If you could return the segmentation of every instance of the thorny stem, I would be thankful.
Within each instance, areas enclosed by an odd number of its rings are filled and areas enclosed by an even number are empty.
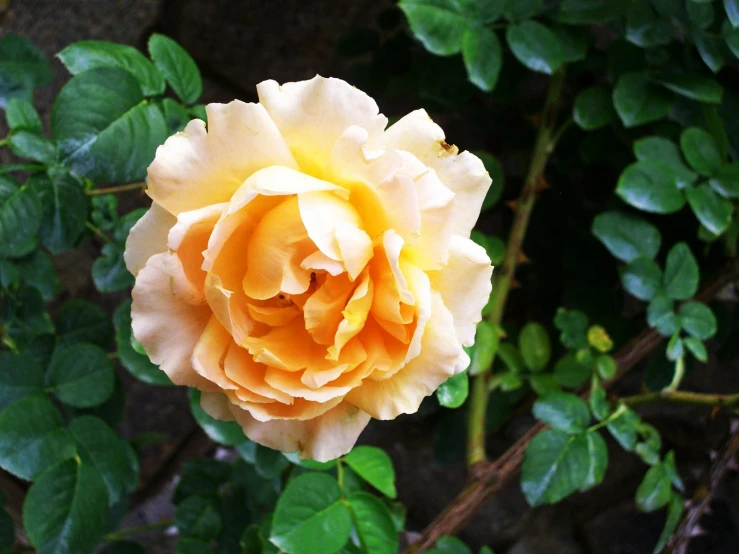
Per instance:
[[[134,190],[138,190],[146,187],[146,182],[138,182],[129,184],[104,188],[98,189],[93,189],[86,191],[86,195],[92,196],[97,195],[112,194]]]
[[[627,406],[636,406],[660,402],[664,403],[685,404],[713,407],[726,408],[735,408],[739,407],[739,394],[726,395],[690,392],[674,390],[665,390],[661,391],[625,397],[620,400]]]
[[[132,527],[108,534],[102,539],[107,542],[114,542],[123,540],[130,536],[139,534],[154,530],[171,527],[175,523],[169,519],[156,523]]]
[[[509,236],[506,254],[501,271],[495,274],[492,304],[489,320],[494,326],[500,325],[521,249],[546,165],[558,139],[566,128],[566,123],[556,134],[554,130],[556,122],[557,108],[564,81],[564,69],[561,69],[551,76],[528,171],[521,194],[516,207],[516,213]],[[485,461],[485,419],[489,388],[488,383],[490,366],[484,372],[476,376],[473,382],[471,396],[467,445],[467,466],[474,474],[474,467]]]

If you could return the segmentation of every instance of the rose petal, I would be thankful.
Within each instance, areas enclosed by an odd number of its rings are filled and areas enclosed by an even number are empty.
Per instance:
[[[301,458],[309,458],[325,462],[348,453],[354,445],[360,434],[369,422],[370,416],[347,402],[342,402],[315,419],[307,421],[287,420],[274,420],[266,422],[259,422],[246,411],[232,405],[229,406],[232,414],[250,439],[265,446],[285,452],[301,451]]]
[[[492,288],[492,276],[493,268],[485,249],[469,239],[454,235],[451,243],[449,263],[443,270],[429,272],[429,277],[433,286],[441,295],[445,305],[453,315],[456,336],[465,347],[474,345],[476,327],[482,318],[481,312],[488,301]]]
[[[433,315],[426,324],[422,339],[420,354],[409,362],[390,378],[380,381],[369,379],[364,380],[361,386],[354,389],[347,394],[346,400],[378,419],[392,419],[403,413],[416,413],[424,397],[431,394],[445,381],[460,369],[461,359],[465,354],[455,335],[452,315],[446,307],[437,292],[431,292],[431,311]]]
[[[136,276],[152,256],[167,251],[167,239],[170,229],[177,223],[177,219],[154,201],[150,208],[136,223],[131,229],[127,238],[124,254],[124,261],[129,272]]]
[[[133,334],[144,348],[153,363],[159,365],[175,384],[191,386],[207,391],[218,390],[217,385],[202,377],[193,369],[191,361],[192,353],[210,318],[210,310],[206,304],[194,305],[182,300],[174,291],[178,284],[187,280],[176,256],[169,253],[160,253],[150,258],[145,267],[139,272],[132,293],[133,298],[131,312]]]
[[[225,375],[224,362],[229,346],[233,343],[233,339],[226,329],[218,322],[217,318],[211,316],[193,351],[192,358],[192,368],[203,377],[214,383],[223,389],[236,389],[239,387]]]
[[[341,80],[317,76],[310,80],[280,85],[274,81],[265,81],[257,85],[259,100],[276,124],[303,172],[321,177],[326,166],[326,161],[334,145],[343,132],[352,125],[357,125],[369,131],[370,135],[380,136],[387,123],[387,118],[379,114],[379,110],[374,100],[361,91]]]
[[[148,185],[147,194],[167,210],[175,214],[230,200],[234,193],[249,176],[260,169],[272,166],[298,167],[275,124],[261,105],[234,101],[228,104],[211,104],[206,107],[208,118],[208,132],[203,121],[197,119],[190,122],[185,129],[169,138],[157,151],[156,156],[148,170]]]
[[[483,200],[492,181],[479,158],[468,152],[458,153],[457,147],[448,145],[444,140],[444,133],[440,127],[433,122],[424,110],[416,110],[402,118],[384,132],[382,141],[385,146],[412,153],[422,162],[436,171],[441,182],[455,194],[456,214],[454,233],[467,238],[479,216]]]
[[[291,396],[268,385],[264,379],[266,373],[267,367],[263,364],[255,362],[252,356],[244,349],[234,344],[229,348],[224,361],[224,370],[227,377],[234,382],[245,389],[264,397],[286,404],[293,404],[293,399]]]

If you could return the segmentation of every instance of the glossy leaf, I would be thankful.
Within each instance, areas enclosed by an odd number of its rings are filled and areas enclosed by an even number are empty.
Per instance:
[[[93,262],[92,271],[93,282],[98,290],[103,293],[108,293],[117,292],[132,287],[134,283],[134,278],[127,270],[123,256],[123,247],[114,243],[107,243],[102,247],[101,255]]]
[[[644,211],[663,214],[675,212],[682,208],[685,202],[685,198],[679,189],[675,175],[662,164],[652,161],[640,161],[627,167],[619,177],[616,192],[623,200],[635,207]]]
[[[495,33],[486,27],[474,25],[467,28],[462,38],[462,52],[469,80],[481,90],[490,92],[495,88],[502,65],[502,55],[500,43]]]
[[[667,255],[663,279],[663,287],[666,295],[670,298],[676,300],[686,300],[692,297],[697,290],[699,282],[699,269],[698,264],[690,249],[686,243],[678,243],[671,248]]]
[[[739,163],[733,163],[722,166],[718,169],[710,180],[709,183],[712,189],[717,193],[727,198],[739,198]]]
[[[459,408],[465,401],[469,392],[469,380],[468,373],[465,371],[448,378],[445,382],[440,385],[436,392],[437,399],[442,406],[449,408]]]
[[[42,209],[37,196],[33,190],[27,186],[19,187],[11,179],[3,178],[0,182],[0,256],[19,257],[29,254],[35,245],[35,236],[42,223]]]
[[[658,295],[652,299],[647,309],[647,320],[650,327],[655,328],[664,336],[672,336],[680,327],[680,323],[677,315],[674,310],[674,301],[664,295]]]
[[[641,256],[653,259],[659,250],[661,242],[661,234],[655,226],[638,216],[629,212],[617,211],[610,211],[599,214],[593,221],[592,232],[616,258],[627,263]]]
[[[390,498],[395,498],[397,494],[395,486],[395,474],[391,460],[387,454],[380,448],[369,446],[357,446],[350,451],[344,458],[349,467],[355,471],[360,477],[382,493]]]
[[[580,92],[575,99],[573,114],[574,121],[581,128],[585,130],[594,130],[606,126],[616,119],[616,113],[614,109],[610,91],[604,87],[600,86],[594,86]]]
[[[662,271],[656,263],[648,258],[644,257],[640,257],[635,259],[620,270],[620,275],[621,283],[627,291],[637,298],[644,301],[648,301],[655,297],[662,290]]]
[[[673,102],[672,94],[650,82],[647,76],[642,73],[626,73],[619,78],[613,91],[613,100],[615,109],[621,120],[626,127],[632,127],[659,120],[667,116]]]
[[[551,345],[547,331],[543,326],[535,322],[528,322],[521,330],[518,337],[518,344],[520,353],[527,368],[533,371],[540,371],[545,368],[548,363],[551,356]]]
[[[113,391],[114,381],[114,374],[112,365],[105,352],[97,346],[81,343],[58,349],[55,353],[48,368],[47,383],[56,397],[64,403],[79,408],[85,408],[99,405],[109,398]]]
[[[358,537],[365,553],[369,554],[396,554],[399,548],[397,531],[387,507],[380,499],[367,493],[359,492],[351,496],[347,499],[353,518]]]
[[[43,370],[30,355],[20,355],[6,352],[0,354],[0,412],[12,404],[26,397],[43,394],[44,390],[44,379]]]
[[[570,434],[574,434],[585,430],[590,422],[590,414],[587,406],[584,401],[574,394],[561,392],[550,392],[537,400],[533,407],[533,415],[539,420],[553,428]]]
[[[196,420],[201,427],[212,440],[220,444],[229,445],[236,445],[244,442],[246,438],[240,426],[234,421],[220,421],[215,419],[206,413],[202,408],[200,404],[201,392],[196,389],[190,389],[190,408]]]
[[[728,229],[731,222],[732,206],[730,201],[716,194],[708,184],[704,184],[692,189],[686,190],[686,197],[691,208],[701,224],[714,234],[719,235]]]
[[[660,163],[668,167],[676,177],[679,188],[684,188],[686,185],[691,184],[697,179],[697,175],[687,167],[676,144],[664,138],[657,136],[651,136],[635,141],[633,147],[635,155],[639,161],[651,161]]]
[[[160,34],[153,34],[149,40],[148,45],[149,52],[157,68],[180,99],[187,104],[194,104],[202,94],[202,79],[196,64],[190,55],[172,39]]]
[[[12,132],[24,130],[39,134],[42,132],[42,123],[38,113],[30,102],[21,98],[12,98],[8,100],[6,108],[6,116],[8,127]]]
[[[641,511],[650,512],[661,508],[669,502],[672,494],[671,490],[672,488],[671,481],[667,473],[663,464],[659,463],[651,467],[647,472],[642,482],[639,486],[636,493],[636,505]]]
[[[701,128],[695,127],[690,127],[682,132],[680,139],[681,148],[684,156],[693,169],[702,175],[712,175],[722,164],[722,156],[719,148],[711,134]]]
[[[702,340],[706,340],[712,337],[716,333],[717,327],[716,319],[710,308],[706,305],[700,302],[687,302],[681,306],[678,312],[682,327],[687,333],[696,338]]]
[[[56,326],[60,344],[66,345],[83,342],[95,344],[106,349],[111,343],[113,336],[113,328],[107,314],[97,305],[85,300],[71,300],[65,304],[59,312],[56,319]]]
[[[720,104],[723,96],[723,88],[715,79],[698,75],[686,74],[673,74],[659,77],[658,82],[666,88],[682,96],[705,103]],[[693,4],[692,0],[688,0],[688,4]]]
[[[89,209],[89,204],[80,184],[74,177],[62,171],[54,171],[48,176],[33,176],[28,185],[33,188],[42,206],[43,220],[39,233],[42,243],[54,254],[59,254],[75,246],[81,235],[84,231]]]
[[[509,25],[506,31],[506,40],[514,56],[525,66],[531,70],[539,73],[552,74],[562,65],[564,56],[562,45],[556,35],[544,25],[535,21],[526,21]]]

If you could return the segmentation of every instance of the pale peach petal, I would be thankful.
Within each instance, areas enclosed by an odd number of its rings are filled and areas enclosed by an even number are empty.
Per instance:
[[[317,248],[310,239],[300,217],[297,197],[293,196],[268,212],[255,227],[246,250],[246,272],[243,279],[243,288],[247,296],[261,300],[270,298],[281,292],[292,294],[300,294],[308,289],[311,279],[311,272],[300,267],[301,262]]]
[[[234,405],[229,406],[233,416],[250,439],[265,446],[285,452],[293,452],[300,451],[301,458],[309,458],[325,462],[348,453],[354,445],[360,434],[369,422],[370,416],[347,402],[342,402],[325,413],[311,421],[283,420],[275,420],[264,422],[258,421],[247,412]]]
[[[201,408],[209,415],[217,420],[226,421],[233,421],[234,419],[229,408],[229,402],[226,396],[221,392],[202,392],[200,402]]]
[[[241,346],[247,349],[257,362],[288,371],[299,371],[308,367],[318,370],[327,369],[334,365],[325,359],[326,347],[316,343],[305,328],[304,322],[298,318],[284,326],[270,329],[263,337],[246,337]]]
[[[408,349],[406,356],[406,362],[407,362],[418,356],[421,351],[422,345],[422,337],[424,336],[426,325],[431,316],[431,312],[432,300],[430,283],[428,275],[411,263],[405,260],[401,260],[400,266],[405,276],[407,277],[410,289],[415,299],[415,328]]]
[[[203,121],[197,119],[190,122],[183,131],[172,136],[158,149],[154,160],[148,170],[148,185],[147,194],[167,210],[175,214],[230,200],[234,193],[247,178],[260,169],[276,165],[296,168],[296,163],[275,124],[261,105],[234,101],[228,104],[211,104],[206,107],[209,122],[207,132]]]
[[[233,339],[226,329],[218,322],[217,318],[211,316],[193,351],[192,358],[192,368],[203,377],[214,383],[223,389],[238,389],[237,385],[226,376],[224,370],[224,362],[229,346],[233,343]]]
[[[263,422],[275,419],[310,420],[315,418],[323,414],[343,401],[341,396],[321,402],[317,402],[298,397],[294,398],[292,404],[284,404],[279,402],[265,403],[258,403],[247,401],[242,401],[226,391],[230,401],[238,407],[246,410],[256,419]]]
[[[303,398],[310,401],[319,402],[325,402],[333,400],[338,397],[342,397],[353,388],[351,385],[337,386],[325,385],[319,388],[308,387],[303,383],[299,374],[294,372],[287,372],[276,368],[268,367],[265,377],[265,380],[269,385],[290,395],[296,398]],[[340,370],[346,370],[345,364]]]
[[[445,136],[441,128],[433,122],[424,110],[416,110],[401,119],[385,131],[381,142],[388,147],[409,152],[414,155],[422,162],[436,171],[441,182],[455,194],[456,214],[454,233],[467,238],[479,216],[483,200],[492,181],[479,158],[468,152],[458,153],[457,147],[448,145],[444,140]]]
[[[144,348],[153,363],[159,365],[175,384],[191,386],[207,391],[219,390],[217,385],[202,377],[193,369],[191,361],[192,353],[210,318],[210,310],[206,304],[194,305],[184,301],[174,293],[173,288],[179,282],[187,280],[180,264],[168,262],[177,256],[169,253],[161,253],[151,257],[144,268],[139,272],[132,293],[133,300],[131,309],[133,334]],[[181,272],[176,273],[178,266]]]
[[[141,269],[145,266],[148,259],[154,255],[167,251],[167,237],[170,230],[176,223],[177,219],[154,201],[150,208],[136,223],[131,229],[127,238],[124,254],[124,261],[129,272],[136,276]]]
[[[320,287],[312,294],[303,307],[303,312],[305,328],[311,335],[315,342],[326,345],[333,343],[339,326],[342,321],[342,311],[346,306],[355,286],[349,279],[346,273],[336,277],[328,277]]]
[[[334,344],[328,348],[328,355],[329,359],[337,360],[344,346],[364,328],[370,310],[372,305],[374,286],[368,274],[366,272],[363,278],[354,290],[351,297],[341,312],[341,320],[336,331],[335,336]]]
[[[265,365],[255,362],[252,356],[243,348],[233,345],[228,351],[224,363],[224,369],[227,377],[245,389],[264,397],[286,404],[292,404],[294,399],[290,396],[266,384],[264,378],[267,368]]]
[[[408,286],[406,278],[400,268],[400,254],[403,247],[403,239],[392,229],[383,234],[382,244],[375,248],[375,253],[370,265],[370,274],[374,284],[374,291],[372,309],[374,315],[387,321],[402,324],[411,323],[414,311],[412,305],[416,302]]]
[[[274,81],[265,81],[257,85],[259,100],[276,124],[302,170],[313,175],[322,176],[330,152],[337,140],[348,127],[355,125],[368,130],[370,135],[379,137],[387,123],[387,118],[380,114],[376,102],[364,93],[341,80],[317,76],[310,80],[280,85]]]
[[[248,309],[249,313],[254,320],[268,325],[273,327],[277,327],[285,325],[302,314],[298,308],[292,305],[281,307],[262,306],[249,304]]]
[[[309,270],[323,270],[333,276],[337,276],[344,272],[344,267],[342,262],[331,259],[319,250],[304,259],[301,263],[300,267]]]
[[[242,188],[233,196],[232,207],[231,211],[239,208],[248,201],[249,191],[253,191],[259,195],[270,196],[280,196],[294,194],[304,194],[322,191],[332,191],[335,195],[345,198],[349,198],[349,191],[335,184],[296,170],[289,167],[273,166],[258,171],[245,181]]]
[[[492,276],[493,268],[485,250],[470,239],[454,236],[451,243],[449,263],[443,270],[429,272],[429,277],[435,290],[439,291],[446,306],[454,316],[454,324],[457,337],[464,346],[473,346],[476,328],[482,317],[481,313],[489,298],[492,288]]]
[[[392,419],[403,413],[416,413],[424,397],[433,393],[441,384],[458,371],[464,352],[455,335],[452,315],[446,307],[437,292],[431,292],[431,311],[433,315],[425,326],[420,354],[409,362],[390,378],[380,381],[369,379],[364,380],[361,386],[354,389],[347,394],[346,400],[378,419]]]
[[[335,234],[341,256],[348,275],[351,280],[356,279],[363,271],[371,259],[373,254],[373,247],[371,238],[364,230],[352,225],[340,222],[335,225]]]

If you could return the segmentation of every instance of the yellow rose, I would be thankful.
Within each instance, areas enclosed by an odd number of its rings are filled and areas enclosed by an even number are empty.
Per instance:
[[[421,110],[410,113],[386,130],[387,121],[371,98],[343,81],[316,77],[308,81],[284,84],[266,81],[258,85],[259,104],[234,102],[207,106],[208,124],[195,119],[160,147],[148,171],[148,193],[153,201],[151,209],[131,230],[124,255],[128,269],[136,276],[132,308],[133,333],[152,359],[175,383],[201,389],[203,409],[216,419],[237,421],[249,438],[268,447],[324,461],[348,452],[371,417],[382,420],[417,411],[423,398],[470,363],[461,346],[471,345],[491,288],[492,265],[483,248],[468,239],[491,181],[480,159],[445,143],[443,131]]]

